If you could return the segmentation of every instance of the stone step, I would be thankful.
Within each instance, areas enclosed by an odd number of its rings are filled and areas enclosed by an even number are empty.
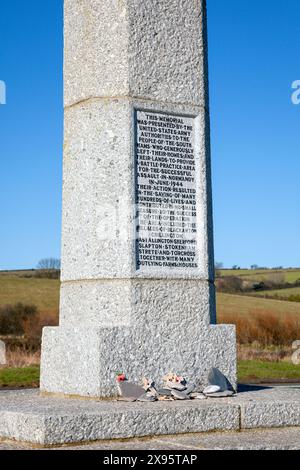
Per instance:
[[[237,431],[243,429],[268,428],[291,426],[300,426],[300,389],[296,387],[277,387],[261,389],[250,389],[239,393],[237,397],[232,398],[167,402],[145,403],[126,403],[117,401],[89,400],[48,396],[41,396],[37,390],[14,391],[0,391],[0,438],[14,440],[44,446],[89,442],[101,440],[126,439],[137,437],[172,435],[218,431]]]

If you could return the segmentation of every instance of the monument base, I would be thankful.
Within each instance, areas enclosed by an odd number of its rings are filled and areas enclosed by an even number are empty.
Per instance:
[[[189,345],[189,337],[185,344],[174,343],[171,349],[168,345],[168,341],[161,338],[166,347],[155,350],[155,340],[150,338],[148,342],[139,343],[129,328],[107,328],[94,331],[87,329],[45,328],[43,338],[43,355],[41,375],[41,391],[88,397],[102,398],[116,397],[117,393],[116,380],[116,372],[124,372],[131,382],[140,383],[144,376],[154,379],[158,386],[162,384],[162,377],[171,371],[187,378],[198,385],[207,383],[207,377],[211,367],[216,367],[227,377],[234,388],[236,388],[236,373],[235,328],[227,325],[211,325],[201,334],[197,350],[192,349]]]
[[[68,399],[42,396],[36,390],[18,391],[0,391],[0,439],[14,440],[44,446],[49,446],[106,440],[140,437],[221,431],[300,426],[300,396],[297,388],[287,387],[267,388],[257,391],[242,391],[237,397],[225,399],[209,399],[202,401],[193,400],[181,402],[131,403],[77,399]]]

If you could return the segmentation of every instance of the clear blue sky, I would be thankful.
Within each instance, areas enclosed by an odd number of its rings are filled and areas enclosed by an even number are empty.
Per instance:
[[[247,267],[253,263],[269,266],[300,266],[300,210],[300,107],[291,104],[291,83],[300,78],[300,0],[208,0],[209,26],[209,46],[215,238],[216,259],[229,267],[235,264]],[[7,83],[7,104],[0,107],[0,154],[1,192],[0,269],[31,268],[43,257],[59,257],[60,248],[62,140],[62,0],[2,0],[0,16],[0,79]]]

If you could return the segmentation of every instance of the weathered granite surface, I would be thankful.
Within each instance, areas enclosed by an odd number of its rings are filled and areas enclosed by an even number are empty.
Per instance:
[[[207,120],[207,113],[203,108],[190,105],[158,103],[141,99],[128,98],[124,101],[117,98],[112,100],[103,100],[83,103],[65,111],[65,131],[63,185],[62,263],[61,281],[66,282],[81,280],[126,279],[130,278],[161,279],[167,278],[214,280],[213,245],[213,233],[211,205],[210,155],[207,140],[209,132]],[[166,273],[166,269],[153,269],[151,274],[140,274],[136,269],[135,241],[134,234],[135,208],[135,188],[134,141],[135,123],[133,117],[133,109],[143,109],[195,116],[197,121],[197,133],[196,154],[198,169],[197,189],[198,235],[198,249],[199,267],[196,274],[188,269],[177,269]]]
[[[169,0],[165,2],[158,0],[65,0],[65,78],[66,84],[65,103],[68,107],[80,101],[97,97],[134,96],[163,102],[205,105],[205,89],[203,80],[205,55],[203,35],[202,0]]]
[[[300,426],[300,386],[289,387],[281,386],[271,388],[267,388],[249,393],[239,394],[237,400],[241,408],[241,425],[243,429],[260,428],[266,428],[286,426]]]
[[[147,322],[147,310],[140,316],[146,320],[140,323],[140,327],[131,328],[127,327],[84,328],[76,326],[71,328],[48,328],[44,330],[43,339],[44,346],[42,359],[41,378],[41,389],[50,392],[80,395],[90,397],[110,397],[116,394],[116,386],[115,381],[116,371],[126,371],[126,376],[132,381],[139,383],[144,376],[153,377],[157,384],[161,385],[162,376],[173,370],[199,384],[206,382],[210,367],[215,366],[230,378],[234,386],[236,379],[235,362],[231,360],[235,355],[235,329],[230,326],[198,325],[196,317],[190,319],[190,323],[185,323],[184,319],[175,317],[173,325],[160,337],[161,333],[160,329],[162,322]],[[180,334],[183,328],[187,333],[188,342],[183,341]],[[225,354],[223,350],[224,342],[227,346]],[[201,341],[198,340],[201,333]]]
[[[129,438],[139,436],[146,436],[192,432],[203,432],[217,430],[225,430],[238,429],[239,423],[239,408],[233,404],[229,407],[225,404],[207,403],[203,406],[201,402],[186,402],[184,406],[182,402],[166,403],[160,402],[155,404],[94,401],[45,397],[39,397],[37,391],[23,391],[19,392],[0,392],[0,437],[46,445],[91,441],[105,439]]]
[[[256,390],[252,387],[233,398],[211,399],[200,401],[193,400],[185,402],[128,403],[113,401],[93,400],[40,396],[37,390],[15,391],[0,391],[0,439],[11,439],[43,445],[58,445],[111,439],[130,438],[149,436],[180,435],[190,433],[203,433],[213,431],[234,431],[256,428],[300,427],[300,387],[276,387]],[[229,448],[240,448],[247,445],[247,437],[236,438],[231,442],[231,434],[222,434],[210,441],[208,437],[178,436],[177,446],[188,442],[195,447],[202,441],[218,445],[218,441]],[[272,447],[270,439],[259,445],[266,448]],[[282,447],[286,448],[289,443],[282,440]],[[118,444],[114,443],[111,448],[118,449]],[[170,438],[162,438],[166,443]],[[278,445],[278,438],[273,447]],[[288,435],[288,429],[284,433]]]

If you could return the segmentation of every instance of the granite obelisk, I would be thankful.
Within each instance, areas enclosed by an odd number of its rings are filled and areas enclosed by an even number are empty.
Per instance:
[[[216,324],[213,246],[206,27],[205,0],[65,0],[65,127],[63,193],[62,274],[59,328],[45,328],[43,335],[41,376],[41,391],[95,397],[110,397],[116,394],[115,375],[119,370],[134,382],[146,376],[159,382],[164,374],[173,371],[199,383],[204,382],[211,367],[218,367],[236,386],[236,352],[235,327]]]

